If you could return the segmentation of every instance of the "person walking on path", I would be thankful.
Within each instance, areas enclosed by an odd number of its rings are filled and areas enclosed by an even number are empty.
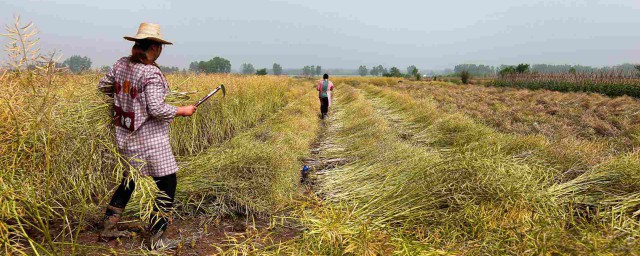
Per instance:
[[[333,91],[334,87],[333,83],[329,80],[329,78],[328,74],[324,74],[323,76],[323,80],[318,81],[317,88],[319,92],[319,96],[321,107],[321,118],[324,119],[327,115],[329,108],[331,104],[331,92]]]
[[[130,166],[140,171],[141,176],[152,176],[161,194],[156,197],[156,202],[149,227],[151,235],[150,240],[152,248],[169,246],[169,240],[165,238],[165,231],[169,223],[177,184],[176,173],[178,168],[170,146],[169,133],[169,124],[175,116],[191,116],[196,110],[195,106],[174,107],[164,102],[169,89],[168,83],[156,62],[162,51],[164,45],[173,44],[163,39],[159,25],[150,23],[141,23],[136,36],[123,38],[134,42],[131,55],[118,60],[110,71],[99,81],[98,89],[114,98],[114,106],[115,137],[119,153],[124,156]],[[123,180],[113,195],[105,212],[104,228],[100,233],[101,240],[107,240],[129,235],[127,231],[119,231],[116,226],[135,188],[135,182],[129,177],[129,172],[125,171]]]

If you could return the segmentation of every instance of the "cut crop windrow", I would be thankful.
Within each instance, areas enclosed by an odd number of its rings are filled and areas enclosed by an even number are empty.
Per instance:
[[[329,171],[321,180],[321,189],[327,192],[329,204],[305,215],[310,232],[303,239],[307,252],[340,253],[351,252],[390,253],[400,248],[397,243],[390,243],[388,239],[402,237],[403,244],[418,245],[427,252],[434,248],[471,253],[508,253],[525,254],[533,250],[584,253],[601,243],[614,246],[629,236],[633,236],[633,232],[623,232],[615,238],[600,234],[616,230],[602,225],[610,220],[605,213],[579,210],[584,204],[579,195],[566,196],[576,192],[605,185],[599,177],[606,177],[606,171],[583,177],[574,184],[558,187],[555,169],[519,153],[530,150],[532,139],[500,134],[461,115],[452,115],[438,110],[431,102],[418,103],[406,96],[365,87],[367,94],[383,98],[368,101],[355,90],[346,88],[343,120],[336,141],[346,146],[345,154],[356,160]],[[427,144],[412,145],[392,130],[398,127],[412,127],[419,138],[424,138]],[[636,159],[630,155],[596,170],[622,170]],[[633,225],[633,220],[616,210],[616,225],[624,226]],[[591,236],[593,241],[574,234],[567,226],[572,226]],[[379,113],[392,113],[394,118],[380,118]],[[618,246],[615,250],[629,250],[629,246]],[[624,204],[624,209],[634,208],[634,204]],[[545,237],[554,239],[538,240]]]
[[[629,97],[620,97],[612,98],[596,94],[578,93],[563,93],[547,91],[533,91],[520,89],[487,87],[471,85],[462,86],[439,82],[423,82],[423,83],[404,86],[388,86],[395,91],[412,96],[416,100],[430,100],[437,104],[439,109],[451,113],[463,113],[471,117],[477,122],[490,126],[500,132],[527,135],[543,136],[553,144],[553,155],[558,155],[565,160],[562,164],[576,171],[602,162],[613,156],[632,151],[640,145],[640,100]]]
[[[304,253],[339,254],[349,253],[360,254],[388,254],[393,252],[402,253],[404,249],[416,252],[434,252],[430,246],[414,240],[404,233],[411,229],[404,230],[401,225],[404,214],[422,207],[416,207],[415,202],[401,196],[403,188],[398,185],[406,182],[410,177],[398,174],[406,170],[406,162],[400,169],[390,168],[399,162],[382,163],[393,158],[389,153],[405,152],[412,148],[389,132],[392,128],[369,104],[358,91],[345,84],[340,84],[337,94],[335,112],[332,112],[328,130],[331,143],[342,150],[327,152],[324,157],[350,159],[346,163],[324,171],[318,178],[317,190],[327,200],[320,206],[303,207],[298,214],[300,223],[308,230],[301,240],[293,242],[287,249]]]
[[[384,100],[389,107],[406,112],[406,121],[422,127],[416,130],[417,137],[429,138],[431,147],[447,150],[441,151],[446,171],[439,174],[449,177],[446,187],[454,201],[447,202],[443,208],[432,209],[434,213],[446,208],[447,214],[435,222],[429,222],[428,229],[440,235],[460,234],[467,242],[475,237],[484,239],[484,245],[477,248],[484,252],[496,250],[496,252],[524,253],[533,249],[559,250],[585,253],[598,243],[614,246],[634,235],[634,230],[615,231],[624,226],[636,226],[631,209],[637,206],[637,195],[633,190],[636,186],[638,153],[631,153],[615,158],[593,167],[576,178],[563,182],[555,168],[550,168],[545,159],[530,156],[547,150],[548,144],[537,142],[526,136],[503,135],[475,123],[468,118],[438,110],[435,104],[429,101],[415,101],[408,96],[386,89],[381,89],[371,86],[362,86],[365,90]],[[542,247],[532,236],[520,237],[519,232],[535,233],[539,236],[553,237],[562,243],[557,243],[547,240]],[[593,236],[591,240],[584,240],[584,236],[575,236],[572,229],[567,229],[567,224]],[[600,234],[611,232],[619,233],[617,238]],[[628,250],[627,246],[617,246],[616,250]],[[521,151],[534,152],[523,157]],[[455,223],[465,223],[455,229]],[[459,213],[450,212],[458,207]],[[617,224],[605,227],[608,222]],[[512,229],[520,231],[512,234]],[[440,229],[448,230],[443,234]],[[436,182],[428,186],[437,186]]]

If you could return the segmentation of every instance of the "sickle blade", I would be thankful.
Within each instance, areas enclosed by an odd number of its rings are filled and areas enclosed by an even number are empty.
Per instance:
[[[221,85],[215,89],[206,96],[204,97],[195,104],[196,107],[200,105],[210,98],[212,96],[217,92],[220,90],[224,91],[223,92],[223,98],[226,94],[226,91],[224,85]]]

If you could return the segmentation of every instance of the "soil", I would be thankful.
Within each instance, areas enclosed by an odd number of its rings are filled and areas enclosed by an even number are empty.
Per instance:
[[[235,244],[239,244],[251,238],[252,246],[256,248],[282,243],[294,239],[300,235],[300,229],[280,225],[273,227],[268,220],[260,219],[253,220],[246,218],[232,218],[214,219],[203,215],[174,220],[167,231],[169,239],[176,239],[181,242],[177,249],[158,252],[164,255],[212,255],[221,253],[232,247],[231,241]],[[135,233],[134,237],[123,238],[106,242],[100,241],[98,235],[99,230],[97,229],[81,233],[78,239],[79,250],[75,253],[86,255],[134,255],[146,253],[141,248],[145,236],[142,232],[144,224],[134,220],[125,220],[120,223],[119,229],[131,231]],[[67,252],[71,252],[70,248]]]

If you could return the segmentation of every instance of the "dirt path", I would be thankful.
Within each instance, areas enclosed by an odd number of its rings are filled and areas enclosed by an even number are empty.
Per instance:
[[[346,164],[325,170],[320,176],[320,185],[316,188],[325,199],[324,212],[320,211],[310,217],[314,220],[311,225],[317,235],[309,239],[311,243],[325,243],[332,240],[336,246],[315,247],[310,251],[318,250],[322,253],[344,253],[344,248],[350,248],[351,252],[356,252],[387,255],[400,250],[408,244],[415,245],[414,251],[429,251],[428,245],[421,244],[395,227],[389,224],[387,210],[392,211],[399,216],[407,217],[407,213],[419,208],[408,200],[403,200],[408,191],[403,191],[404,184],[412,181],[413,176],[397,170],[406,170],[406,165],[414,159],[428,159],[428,147],[414,145],[415,130],[403,110],[389,106],[384,100],[374,96],[360,87],[344,86],[344,103],[337,109],[334,120],[328,131],[331,140],[345,149],[333,157],[350,159]],[[394,156],[412,156],[404,158],[407,162],[398,161]],[[381,201],[395,202],[393,207],[389,204],[380,204]],[[398,205],[397,209],[389,209]]]
[[[306,185],[309,192],[313,192],[322,199],[324,197],[323,193],[327,193],[327,191],[323,191],[319,180],[322,176],[327,175],[328,171],[334,168],[348,163],[351,160],[345,157],[339,157],[344,155],[346,148],[335,141],[336,134],[341,128],[343,115],[343,108],[340,104],[339,98],[334,99],[328,117],[320,122],[320,128],[316,141],[312,146],[310,150],[310,157],[304,159],[303,164],[310,168],[308,177],[304,178],[303,184]]]

